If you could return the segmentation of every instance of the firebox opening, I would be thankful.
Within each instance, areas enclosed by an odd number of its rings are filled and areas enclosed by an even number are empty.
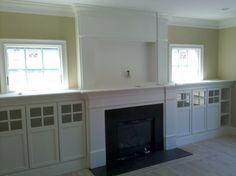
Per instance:
[[[125,108],[119,109],[107,110],[105,111],[106,139],[106,152],[107,166],[111,165],[119,161],[123,161],[134,158],[139,156],[144,155],[150,154],[157,151],[163,150],[163,104],[157,104],[153,105],[149,105],[134,107]]]
[[[118,145],[118,153],[117,160],[122,160],[144,154],[149,154],[149,153],[154,151],[154,147],[153,138],[154,134],[153,133],[153,119],[144,119],[140,120],[134,120],[118,122],[117,132],[118,136],[118,141],[117,139]]]

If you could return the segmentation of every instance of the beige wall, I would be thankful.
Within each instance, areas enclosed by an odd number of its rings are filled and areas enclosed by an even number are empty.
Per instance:
[[[218,77],[218,33],[219,33],[217,29],[205,29],[199,28],[185,27],[173,26],[169,26],[169,43],[172,44],[199,44],[204,45],[204,79],[213,79]]]
[[[231,79],[235,80],[236,78],[236,27],[232,28],[221,29],[219,33],[219,77],[223,79]]]
[[[75,23],[75,19],[70,17],[47,16],[41,15],[24,14],[0,12],[0,38],[5,38],[28,39],[38,39],[61,40],[66,40],[67,44],[68,65],[69,83],[70,88],[77,88],[77,75],[76,52]]]
[[[236,80],[236,27],[231,28],[221,29],[219,32],[219,76],[221,79],[225,79]],[[232,125],[236,127],[236,109],[234,108],[236,105],[236,84],[234,84],[232,94],[232,119]]]

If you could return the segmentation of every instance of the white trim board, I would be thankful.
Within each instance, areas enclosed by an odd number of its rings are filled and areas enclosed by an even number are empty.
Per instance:
[[[215,29],[222,29],[227,28],[236,27],[236,16],[235,18],[220,20],[212,20],[196,19],[192,18],[176,17],[170,17],[168,20],[168,25],[171,26],[175,26],[192,27],[198,28]]]
[[[0,12],[7,12],[24,13],[28,14],[49,15],[56,16],[71,17],[75,17],[75,13],[74,12],[75,8],[80,7],[90,7],[90,5],[84,6],[86,5],[78,4],[70,5],[42,3],[38,3],[34,2],[26,1],[23,0],[19,2],[20,1],[14,0],[10,1],[6,0],[1,0],[0,3]],[[236,27],[236,16],[235,18],[219,20],[193,19],[195,18],[179,17],[169,16],[168,14],[164,14],[165,18],[168,18],[168,25],[171,26],[195,27],[197,28],[216,29],[221,29],[225,28]],[[110,8],[108,7],[103,7],[106,8]],[[91,7],[95,7],[93,6],[91,5]]]
[[[72,6],[68,5],[60,5],[54,4],[42,3],[30,2],[13,0],[14,1],[1,0],[0,3],[0,12],[8,12],[23,13],[30,14],[47,15],[56,16],[73,17],[75,16],[73,11]]]
[[[217,29],[219,28],[219,24],[218,21],[209,20],[197,19],[192,18],[176,17],[170,17],[168,20],[168,25],[171,26],[178,26],[189,27],[204,28],[213,29]]]

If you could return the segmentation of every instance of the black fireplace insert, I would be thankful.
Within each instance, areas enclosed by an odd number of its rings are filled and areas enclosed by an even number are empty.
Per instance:
[[[163,104],[157,104],[153,105],[149,105],[133,107],[119,109],[107,110],[105,112],[106,139],[106,155],[107,167],[111,166],[115,163],[143,155],[146,155],[158,151],[163,150]]]

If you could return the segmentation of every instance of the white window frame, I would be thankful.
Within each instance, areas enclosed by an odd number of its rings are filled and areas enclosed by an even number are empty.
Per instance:
[[[58,46],[60,49],[61,62],[62,74],[63,75],[62,80],[63,88],[66,89],[68,88],[68,63],[67,58],[66,41],[62,40],[43,40],[25,39],[0,39],[0,85],[1,83],[0,88],[1,88],[0,93],[9,93],[8,82],[7,78],[8,76],[7,63],[6,46],[18,46],[16,45],[23,46],[27,46],[31,47],[35,45],[36,46],[41,46],[39,45],[46,46]],[[27,91],[29,90],[24,90]]]
[[[172,49],[175,48],[197,48],[201,49],[200,65],[200,79],[199,81],[203,80],[203,78],[204,72],[203,74],[204,67],[203,69],[204,63],[203,65],[204,59],[204,45],[200,45],[188,44],[169,44],[169,82],[173,82],[172,79]]]

